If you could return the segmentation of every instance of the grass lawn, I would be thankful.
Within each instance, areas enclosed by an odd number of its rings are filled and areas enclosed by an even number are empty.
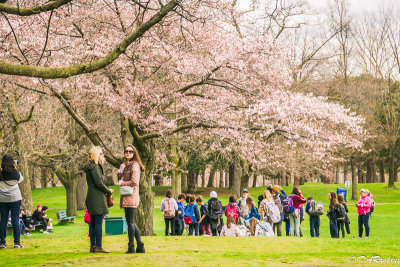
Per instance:
[[[400,259],[400,191],[396,189],[387,190],[384,184],[360,184],[358,188],[367,188],[373,193],[376,204],[376,209],[370,222],[371,232],[369,239],[352,239],[353,235],[357,235],[358,230],[356,209],[354,205],[349,205],[349,214],[351,222],[351,235],[347,235],[345,239],[330,239],[328,220],[326,216],[321,216],[321,236],[318,240],[309,237],[308,215],[302,225],[304,238],[280,237],[238,237],[234,238],[210,237],[163,237],[164,225],[162,214],[156,207],[154,214],[154,228],[156,236],[143,238],[147,254],[127,255],[123,252],[127,249],[127,235],[109,236],[103,236],[104,247],[113,253],[105,255],[88,253],[89,248],[88,227],[83,221],[83,210],[73,223],[66,225],[56,225],[56,212],[65,208],[66,202],[64,188],[37,189],[33,191],[34,205],[40,204],[50,206],[49,214],[54,220],[54,233],[46,235],[39,233],[33,233],[31,237],[21,237],[21,241],[25,248],[18,250],[12,248],[12,234],[7,237],[9,247],[4,250],[0,251],[0,266],[51,266],[55,264],[65,266],[94,266],[159,265],[193,266],[242,265],[293,264],[298,265],[350,265],[349,256],[379,256],[383,259],[390,257]],[[328,204],[327,194],[331,191],[336,191],[337,185],[325,185],[317,183],[310,183],[300,187],[305,196],[313,195],[315,199]],[[167,187],[155,187],[155,206],[159,206],[164,193]],[[230,190],[218,190],[223,205],[227,204]],[[123,216],[123,211],[118,207],[114,207],[109,210],[112,217]],[[266,188],[250,188],[250,194],[256,198]],[[210,190],[206,188],[199,188],[200,192],[207,201]],[[119,197],[115,195],[114,199],[117,206]],[[399,204],[379,204],[381,203],[399,203]],[[356,203],[350,199],[349,204]]]

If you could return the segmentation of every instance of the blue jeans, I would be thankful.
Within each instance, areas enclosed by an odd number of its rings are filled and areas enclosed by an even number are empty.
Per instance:
[[[189,225],[189,236],[192,236],[194,233],[196,237],[197,236],[199,235],[199,224],[197,223],[192,223],[190,224]]]
[[[337,221],[336,217],[332,217],[334,218],[329,218],[330,224],[330,233],[332,238],[337,238],[339,237]]]
[[[319,237],[320,233],[319,232],[320,222],[320,218],[321,217],[317,216],[310,215],[310,231],[311,237]]]
[[[91,219],[89,226],[89,231],[91,246],[96,246],[101,248],[102,246],[102,231],[103,215],[90,215],[90,219]]]
[[[0,244],[6,244],[6,237],[7,225],[9,213],[10,210],[11,212],[11,222],[13,227],[14,243],[15,244],[20,244],[20,237],[21,231],[20,233],[19,217],[21,204],[21,200],[13,202],[5,203],[4,202],[0,203],[0,212],[1,216],[0,227]]]
[[[366,213],[368,214],[360,215],[359,214],[358,221],[359,233],[359,237],[362,237],[363,233],[363,226],[364,224],[366,235],[366,237],[369,237],[370,228],[369,225],[369,219],[370,213]]]

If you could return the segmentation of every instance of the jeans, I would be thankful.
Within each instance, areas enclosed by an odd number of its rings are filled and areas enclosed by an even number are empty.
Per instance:
[[[282,236],[282,222],[278,222],[280,223],[273,223],[273,230],[276,236]]]
[[[199,234],[199,224],[197,223],[192,223],[190,224],[189,225],[189,236],[192,236],[194,232],[195,236],[198,236]]]
[[[89,230],[91,246],[96,246],[100,248],[102,247],[102,231],[103,215],[90,215],[90,219],[91,219],[89,226]]]
[[[13,227],[14,243],[15,244],[20,244],[20,235],[19,216],[21,204],[21,200],[18,201],[6,203],[0,203],[0,212],[1,216],[0,227],[0,244],[6,244],[6,237],[7,225],[9,213],[10,210],[11,212],[11,222]]]
[[[22,233],[22,229],[25,229],[25,225],[22,219],[19,219],[19,227],[20,235]]]
[[[370,229],[369,225],[369,221],[370,213],[366,213],[368,214],[360,215],[359,215],[358,219],[359,237],[362,237],[363,233],[363,226],[365,227],[366,237],[369,237]]]
[[[171,217],[173,218],[164,218],[165,224],[165,236],[168,236],[169,234],[169,224],[171,224],[171,235],[174,236],[175,234],[175,217]]]
[[[299,236],[300,238],[300,211],[299,209],[295,209],[293,213],[289,214],[290,224],[290,236]]]
[[[321,217],[317,216],[310,215],[310,233],[311,237],[319,237],[320,218]]]
[[[127,222],[128,230],[128,238],[129,240],[128,245],[128,249],[133,249],[134,247],[134,239],[136,239],[137,244],[142,244],[140,232],[138,227],[135,222],[134,217],[134,208],[124,208],[125,212],[125,217]]]
[[[331,217],[329,218],[330,228],[330,233],[332,238],[338,238],[339,236],[338,230],[338,226],[336,217]]]
[[[342,233],[342,236],[344,239],[345,235],[345,221],[339,221],[337,222],[338,226],[338,237],[341,230]]]

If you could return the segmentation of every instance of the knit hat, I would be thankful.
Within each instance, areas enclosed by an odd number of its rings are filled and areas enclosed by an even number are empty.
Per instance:
[[[41,207],[42,207],[39,203],[37,206],[37,210],[38,209]]]
[[[243,189],[242,192],[244,193],[248,193],[248,189]]]
[[[218,196],[217,197],[217,192],[216,191],[212,191],[210,194],[210,198],[217,198]]]

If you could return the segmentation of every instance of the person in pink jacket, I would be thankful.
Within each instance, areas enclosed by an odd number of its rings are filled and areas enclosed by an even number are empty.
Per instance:
[[[369,238],[370,228],[368,223],[369,221],[370,213],[370,209],[372,205],[372,197],[373,197],[367,189],[361,189],[360,192],[360,197],[357,204],[356,205],[358,214],[359,214],[358,220],[359,234],[358,238],[362,238],[363,232],[363,226],[365,227],[365,231],[366,233],[365,238]]]
[[[133,187],[133,194],[120,196],[120,208],[124,208],[125,212],[125,215],[128,227],[128,234],[129,240],[127,253],[145,253],[144,245],[141,239],[140,232],[135,222],[134,217],[134,211],[138,206],[140,201],[139,192],[139,186],[140,176],[141,172],[145,170],[137,150],[134,146],[128,145],[124,151],[125,163],[121,164],[120,168],[118,171],[118,178],[120,186],[129,186]],[[136,239],[137,245],[136,251],[134,245],[134,239]]]

